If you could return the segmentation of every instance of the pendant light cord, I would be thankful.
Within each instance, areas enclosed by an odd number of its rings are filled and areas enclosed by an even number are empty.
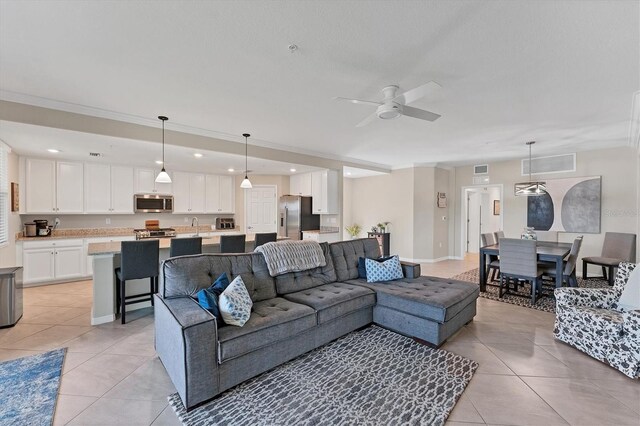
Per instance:
[[[162,120],[162,153],[163,171],[165,167],[165,146],[164,148],[165,142],[165,120]]]

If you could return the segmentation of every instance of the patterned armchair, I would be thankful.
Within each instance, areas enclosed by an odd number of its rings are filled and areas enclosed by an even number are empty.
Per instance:
[[[624,262],[620,263],[613,288],[559,288],[555,290],[556,302],[556,316],[554,334],[556,338],[619,370],[630,378],[640,378],[640,310],[622,312],[618,310],[616,305],[632,271],[637,265]]]

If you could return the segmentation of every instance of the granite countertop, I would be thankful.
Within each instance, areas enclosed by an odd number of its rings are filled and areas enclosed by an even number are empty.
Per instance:
[[[307,230],[301,231],[304,233],[313,233],[322,234],[339,233],[339,228],[335,227],[321,227],[320,229],[314,230]]]
[[[86,238],[111,237],[134,236],[134,228],[113,227],[115,228],[81,228],[59,229],[55,230],[51,236],[39,237],[25,237],[22,232],[16,233],[16,241],[39,241],[51,239],[67,239]],[[212,225],[199,225],[198,229],[200,233],[207,233],[240,232],[239,228],[218,230],[210,228]],[[176,230],[176,234],[196,234],[195,227],[187,226],[168,226]]]
[[[121,250],[121,242],[117,241],[108,242],[90,243],[88,246],[88,255],[96,255],[119,254]],[[220,236],[215,236],[211,237],[206,237],[202,239],[202,246],[217,245],[220,243]],[[171,238],[159,238],[160,245],[160,249],[168,249],[170,246]],[[248,234],[246,237],[246,242],[251,242],[255,241],[255,234]],[[278,240],[286,240],[286,237],[278,237]]]

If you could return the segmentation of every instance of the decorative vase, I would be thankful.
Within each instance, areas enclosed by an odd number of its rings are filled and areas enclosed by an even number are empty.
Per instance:
[[[537,240],[537,235],[533,227],[525,227],[524,230],[521,235],[521,239],[528,240]]]

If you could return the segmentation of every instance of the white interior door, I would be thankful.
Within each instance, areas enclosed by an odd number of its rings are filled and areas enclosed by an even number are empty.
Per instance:
[[[467,216],[468,223],[467,230],[467,252],[472,253],[479,253],[479,243],[481,228],[481,194],[477,192],[468,192],[467,203],[468,203]]]
[[[246,209],[246,233],[252,233],[277,232],[276,213],[276,201],[277,195],[275,186],[256,186],[245,191]]]

